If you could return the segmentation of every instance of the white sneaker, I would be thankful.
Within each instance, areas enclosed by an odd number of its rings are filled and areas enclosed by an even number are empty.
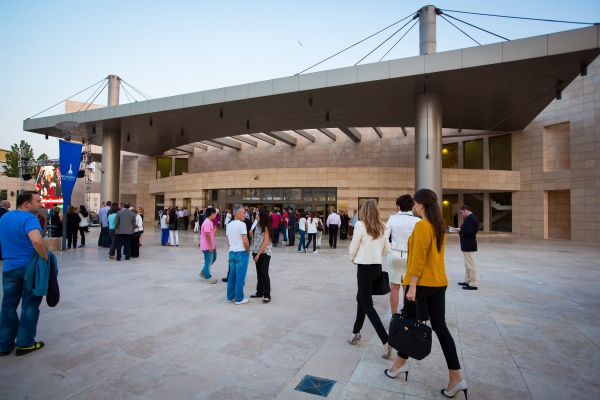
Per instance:
[[[199,274],[200,277],[203,278],[206,276],[204,274],[202,270]]]
[[[247,299],[243,299],[243,300],[239,302],[235,302],[236,305],[240,305],[248,303],[250,301]]]
[[[319,252],[315,250],[314,252],[313,250],[313,254],[316,253],[317,253]]]
[[[229,303],[234,302],[235,299],[231,299],[233,300],[228,300]]]
[[[209,284],[213,284],[217,283],[217,280],[213,279],[206,279],[206,278],[202,281],[205,283]]]

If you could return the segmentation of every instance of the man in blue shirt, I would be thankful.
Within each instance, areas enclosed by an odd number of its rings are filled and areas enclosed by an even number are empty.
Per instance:
[[[33,295],[31,284],[24,279],[27,266],[33,253],[37,252],[44,260],[48,260],[48,254],[42,236],[41,228],[37,215],[41,206],[41,199],[37,192],[26,191],[18,195],[17,202],[17,209],[6,213],[0,221],[0,240],[2,244],[4,261],[3,266],[3,296],[0,317],[0,356],[7,356],[15,346],[16,338],[16,355],[20,356],[42,348],[44,343],[35,341],[36,330],[39,317],[39,307],[43,297]],[[17,309],[21,301],[21,316],[20,321],[17,313]]]
[[[106,247],[110,247],[111,243],[109,230],[108,213],[110,210],[112,203],[110,200],[105,202],[106,205],[100,208],[98,212],[100,223],[101,230],[98,242],[98,246]]]
[[[350,237],[351,236],[353,236],[354,229],[358,220],[357,210],[354,210],[353,213],[353,217],[351,221],[351,226],[349,230]]]

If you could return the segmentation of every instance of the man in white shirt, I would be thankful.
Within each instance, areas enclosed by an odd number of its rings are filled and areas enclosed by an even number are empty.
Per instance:
[[[178,209],[178,211],[176,211],[176,214],[178,218],[178,230],[182,230],[184,226],[184,214],[182,209]]]
[[[247,233],[247,228],[245,222],[245,211],[243,206],[236,206],[233,211],[235,219],[228,224],[226,228],[226,241],[229,247],[229,274],[227,284],[227,299],[230,303],[235,300],[236,305],[248,303],[248,299],[244,298],[244,290],[245,282],[248,266],[250,248]]]
[[[341,219],[334,208],[331,213],[328,217],[326,221],[326,225],[329,230],[329,243],[331,248],[337,248],[337,240],[338,230],[341,224]]]
[[[413,216],[412,209],[414,206],[414,202],[411,196],[407,194],[399,197],[396,202],[398,213],[390,217],[385,227],[390,231],[391,239],[391,250],[387,257],[387,264],[391,290],[390,297],[390,302],[392,314],[397,313],[400,302],[400,292],[402,280],[406,270],[407,263],[408,239],[412,233],[416,224],[420,219]]]

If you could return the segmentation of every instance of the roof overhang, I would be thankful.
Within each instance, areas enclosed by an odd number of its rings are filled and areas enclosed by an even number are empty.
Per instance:
[[[588,66],[600,53],[600,26],[586,28],[488,45],[288,77],[68,114],[25,120],[23,130],[62,138],[63,134],[54,127],[58,122],[72,120],[80,122],[80,133],[92,138],[92,144],[101,145],[103,132],[122,132],[122,150],[147,155],[156,155],[170,149],[191,143],[245,134],[267,133],[314,128],[401,126],[415,126],[415,96],[423,93],[426,76],[429,83],[429,92],[442,94],[443,127],[449,128],[486,130],[497,124],[493,130],[508,131],[523,129],[556,97],[556,90],[562,90],[580,74],[582,66]],[[130,141],[124,140],[128,133]]]

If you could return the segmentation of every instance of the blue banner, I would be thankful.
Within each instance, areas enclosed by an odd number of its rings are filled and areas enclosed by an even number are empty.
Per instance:
[[[71,201],[72,192],[78,175],[82,151],[82,144],[59,140],[59,151],[60,171],[63,200],[63,210],[66,210]]]

